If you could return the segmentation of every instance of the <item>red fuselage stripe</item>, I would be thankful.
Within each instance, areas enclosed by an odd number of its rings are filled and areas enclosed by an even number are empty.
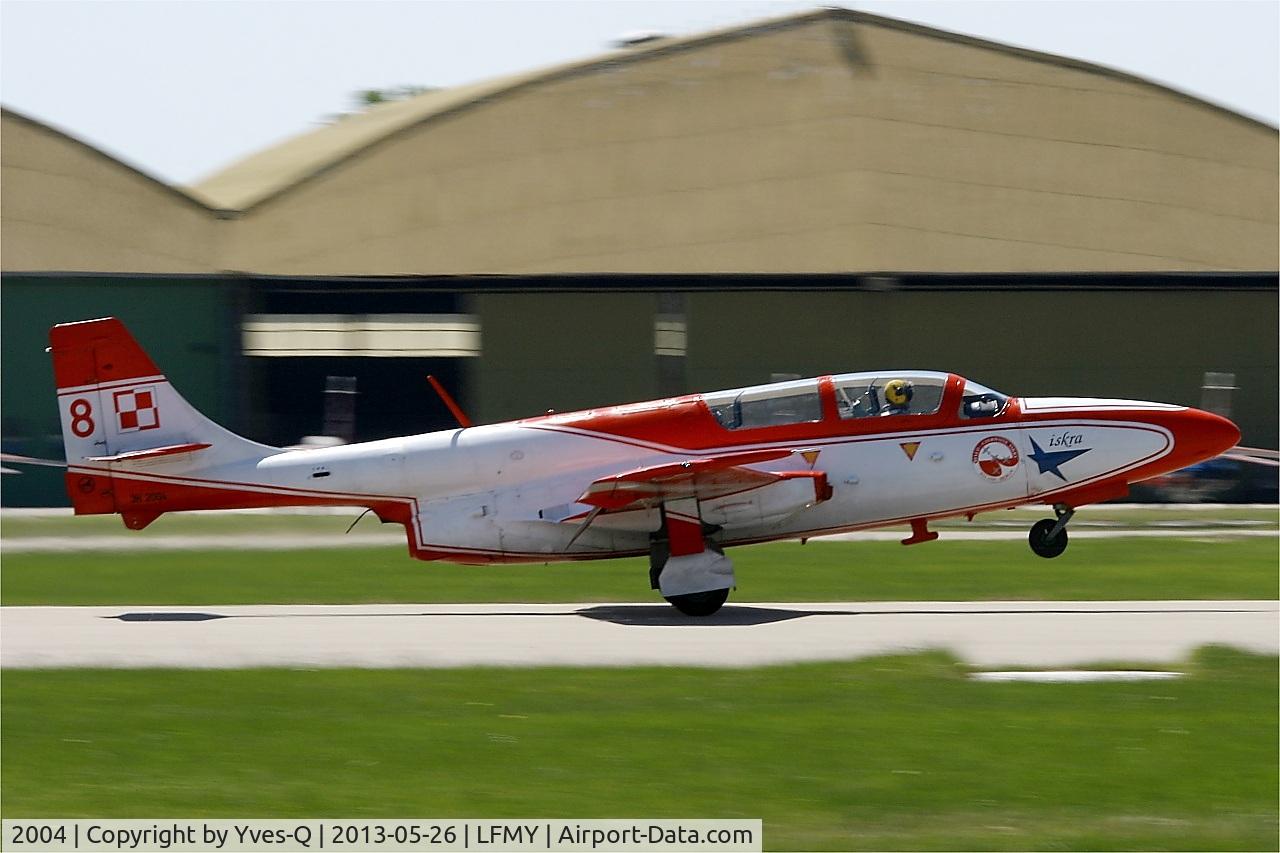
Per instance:
[[[413,510],[413,522],[409,527],[410,544],[414,549],[443,555],[482,556],[493,558],[489,562],[559,559],[599,559],[643,553],[639,550],[571,552],[518,552],[421,542],[418,530],[418,498],[408,496],[338,492],[254,483],[118,471],[90,466],[68,466],[71,472],[96,474],[144,482],[171,483],[229,489],[252,493],[288,497],[324,498],[336,502],[349,500],[355,505],[366,505],[372,502],[392,502],[408,504]],[[1141,459],[1078,482],[1015,499],[958,507],[929,517],[943,518],[1031,503],[1041,503],[1047,498],[1130,471],[1164,455],[1172,444],[1166,429],[1130,422],[1114,422],[1092,419],[1088,422],[1053,422],[1053,427],[1113,426],[1158,433],[1165,439],[1165,446]],[[765,448],[779,450],[832,446],[901,439],[901,432],[807,441],[791,441]],[[848,525],[789,532],[785,538],[800,538],[883,527],[911,521],[915,516],[901,516]],[[659,447],[605,434],[541,425],[534,428],[561,432],[653,450]],[[914,435],[928,437],[992,431],[996,425],[987,424],[970,427],[923,431]],[[1002,430],[1022,430],[1041,427],[1044,423],[1023,423],[999,425]],[[771,541],[771,537],[726,540],[725,546]],[[724,448],[697,451],[681,450],[675,452],[701,456],[724,452]]]

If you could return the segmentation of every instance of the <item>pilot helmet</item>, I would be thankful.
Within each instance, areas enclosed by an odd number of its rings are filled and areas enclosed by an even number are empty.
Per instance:
[[[913,396],[913,387],[910,382],[900,379],[895,379],[886,383],[884,390],[884,398],[891,406],[902,407],[908,405]]]

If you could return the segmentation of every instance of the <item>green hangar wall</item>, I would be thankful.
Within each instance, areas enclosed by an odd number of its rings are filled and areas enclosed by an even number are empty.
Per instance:
[[[1205,319],[1220,316],[1228,299],[1210,290],[1153,294],[1140,292],[989,292],[819,293],[797,298],[788,294],[699,295],[691,300],[689,327],[689,378],[691,387],[714,388],[764,381],[770,372],[811,374],[887,368],[921,368],[956,372],[1008,393],[1024,396],[1090,396],[1140,399],[1200,405],[1202,377],[1207,370],[1234,373],[1239,390],[1234,396],[1233,415],[1249,443],[1270,447],[1276,446],[1277,363],[1275,322],[1278,303],[1274,290],[1232,295],[1228,325]]]
[[[1280,307],[1275,275],[1238,277],[1112,276],[993,276],[960,284],[945,277],[907,276],[890,285],[884,277],[740,276],[590,277],[558,280],[528,278],[530,290],[551,287],[637,288],[631,292],[492,293],[472,297],[484,333],[484,356],[475,363],[470,399],[479,417],[494,421],[677,393],[664,379],[663,357],[655,353],[656,326],[665,318],[678,316],[685,329],[685,355],[678,359],[678,392],[711,390],[767,382],[775,374],[811,375],[886,368],[935,369],[959,373],[1012,394],[1117,397],[1199,405],[1205,371],[1234,373],[1233,415],[1249,445],[1276,447],[1279,361],[1275,320]],[[678,315],[669,312],[673,301],[683,307]]]
[[[111,276],[107,277],[5,275],[3,279],[3,311],[0,315],[0,337],[5,343],[0,372],[0,407],[5,451],[42,458],[63,459],[51,358],[47,354],[49,328],[57,323],[114,315],[121,318],[187,398],[214,420],[235,429],[239,424],[238,374],[240,359],[238,318],[234,312],[234,283],[176,277]],[[58,505],[66,502],[60,470],[24,467],[23,475],[4,478],[5,501]]]
[[[286,445],[317,429],[324,377],[313,360],[245,357],[241,329],[244,318],[315,301],[355,299],[372,314],[421,313],[449,307],[473,319],[481,331],[479,357],[446,359],[346,359],[336,371],[361,374],[359,439],[447,428],[453,421],[425,384],[425,373],[443,374],[473,419],[484,422],[765,382],[779,374],[813,375],[870,369],[915,368],[953,371],[1012,394],[1120,397],[1199,405],[1204,372],[1228,372],[1237,378],[1232,413],[1249,445],[1276,447],[1279,361],[1274,320],[1280,308],[1275,275],[1003,276],[753,276],[749,275],[440,277],[381,279],[268,279],[227,276],[4,275],[3,433],[6,451],[45,458],[62,456],[46,333],[53,323],[112,314],[122,317],[184,395],[214,419],[257,440]],[[4,481],[5,505],[63,504],[61,477],[52,469],[30,469]]]
[[[488,422],[541,414],[548,409],[568,411],[610,403],[651,399],[660,396],[654,342],[654,321],[659,299],[654,292],[621,293],[519,293],[478,295],[471,299],[482,326],[484,354],[476,363],[471,396],[477,416]]]

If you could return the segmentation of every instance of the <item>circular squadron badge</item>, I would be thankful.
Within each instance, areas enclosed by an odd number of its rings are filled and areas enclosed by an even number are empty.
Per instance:
[[[985,478],[995,481],[1005,480],[1012,475],[1020,461],[1016,446],[1004,436],[988,436],[978,442],[972,453],[972,462]]]

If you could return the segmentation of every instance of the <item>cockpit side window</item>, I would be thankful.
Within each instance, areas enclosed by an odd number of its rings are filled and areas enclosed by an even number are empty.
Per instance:
[[[899,374],[850,374],[833,378],[837,408],[842,419],[866,418],[894,415],[926,415],[938,412],[948,377],[944,374],[905,373]]]
[[[960,417],[967,419],[996,417],[1003,413],[1008,403],[1008,396],[972,381],[966,380],[963,392],[960,409]]]
[[[729,430],[746,429],[819,421],[823,418],[817,380],[802,380],[704,395],[704,400],[720,425]]]

